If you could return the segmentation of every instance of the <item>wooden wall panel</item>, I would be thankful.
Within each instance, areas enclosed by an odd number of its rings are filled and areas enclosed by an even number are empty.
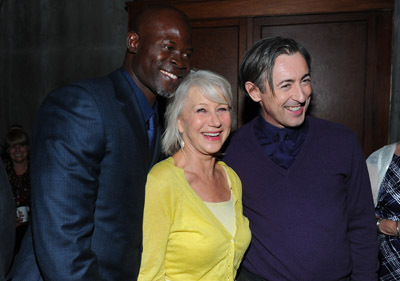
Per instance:
[[[383,144],[388,135],[388,114],[381,116],[378,112],[386,113],[380,108],[389,108],[389,100],[387,96],[376,90],[375,80],[381,79],[391,73],[375,67],[376,61],[377,45],[380,39],[376,30],[377,17],[375,13],[361,13],[353,14],[344,14],[277,17],[263,17],[254,19],[253,34],[253,41],[272,36],[283,36],[293,38],[302,43],[311,53],[313,60],[313,70],[312,77],[313,93],[310,114],[328,120],[340,123],[352,129],[357,133],[367,155],[378,145]],[[385,122],[383,126],[373,128],[373,123],[377,118]],[[390,54],[381,54],[381,61],[390,61]],[[370,141],[375,139],[378,134],[381,141]]]
[[[382,10],[392,10],[394,5],[392,0],[205,0],[201,1],[197,0],[143,0],[139,1],[126,2],[128,7],[138,7],[150,4],[167,4],[175,6],[184,12],[192,19],[228,18],[233,17],[247,17],[260,16],[283,15],[317,14],[328,13],[358,12]]]
[[[218,21],[213,24],[201,22],[196,22],[192,23],[193,29],[193,43],[196,47],[193,55],[192,64],[193,68],[210,70],[220,74],[227,78],[231,85],[234,99],[234,110],[237,111],[237,67],[239,58],[239,31],[240,27],[237,20],[231,22],[227,21],[219,22]]]
[[[314,60],[313,71],[313,84],[314,94],[310,110],[312,115],[343,124],[356,132],[363,146],[366,155],[386,144],[389,138],[390,90],[393,12],[394,0],[261,0],[206,0],[202,1],[194,0],[179,1],[144,0],[127,2],[129,17],[133,18],[136,11],[142,6],[152,4],[168,4],[177,7],[188,15],[192,23],[195,52],[192,63],[195,68],[210,69],[225,76],[231,83],[235,99],[234,108],[239,117],[238,125],[241,126],[257,114],[259,107],[238,90],[238,71],[241,59],[247,48],[260,38],[278,35],[292,37],[303,43],[309,50]]]
[[[240,55],[244,53],[246,46],[246,21],[239,19],[223,19],[221,20],[198,20],[190,22],[193,28],[193,42],[195,49],[192,61],[192,66],[197,69],[205,69],[213,71],[222,75],[230,82],[232,88],[233,98],[233,109],[236,115],[238,115],[238,98],[239,94],[238,87],[238,72]]]

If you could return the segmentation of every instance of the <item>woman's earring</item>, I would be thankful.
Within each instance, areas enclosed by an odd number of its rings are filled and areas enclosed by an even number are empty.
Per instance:
[[[185,145],[185,144],[183,140],[181,140],[180,143],[181,149],[183,153],[183,149]]]

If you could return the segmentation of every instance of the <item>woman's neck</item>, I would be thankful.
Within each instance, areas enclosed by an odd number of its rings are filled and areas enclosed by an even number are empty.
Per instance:
[[[198,153],[192,153],[187,151],[183,151],[179,150],[173,157],[177,167],[182,168],[185,172],[189,172],[203,176],[211,177],[214,172],[216,160],[214,156],[208,155],[202,155]]]
[[[212,155],[204,155],[200,153],[191,153],[184,149],[184,152],[180,151],[173,156],[175,165],[183,170],[187,181],[196,194],[205,202],[224,202],[229,200],[231,195],[230,187],[227,180],[225,172],[222,167],[216,164],[217,163],[216,158]]]
[[[25,174],[28,168],[28,162],[26,159],[25,161],[19,162],[13,162],[13,166],[15,173],[19,176]]]

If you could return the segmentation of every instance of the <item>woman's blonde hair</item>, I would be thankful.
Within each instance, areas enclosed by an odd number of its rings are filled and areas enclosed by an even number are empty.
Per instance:
[[[235,121],[232,112],[232,96],[231,87],[228,81],[220,75],[207,70],[192,70],[179,86],[176,91],[166,110],[165,116],[166,124],[166,128],[162,140],[162,151],[168,155],[172,155],[180,149],[181,136],[177,126],[177,122],[184,108],[191,89],[195,88],[208,99],[214,102],[228,105],[232,121],[231,127],[235,127]]]

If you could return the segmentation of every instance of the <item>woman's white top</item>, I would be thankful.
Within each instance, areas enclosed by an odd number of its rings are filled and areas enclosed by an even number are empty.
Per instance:
[[[377,201],[380,187],[384,177],[387,171],[392,159],[396,148],[397,142],[392,144],[387,145],[378,150],[374,152],[369,156],[367,160],[367,164],[371,185],[372,192],[375,206],[377,205]]]

